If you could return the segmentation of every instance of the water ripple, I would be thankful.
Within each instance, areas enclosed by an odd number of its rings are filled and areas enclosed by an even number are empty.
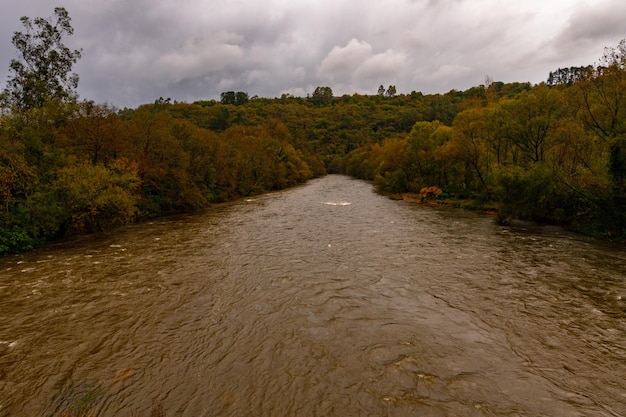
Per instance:
[[[175,217],[122,229],[113,234],[75,238],[27,254],[0,259],[0,416],[59,416],[74,405],[87,404],[95,415],[131,415],[135,410],[147,416],[156,403],[167,416],[297,415],[324,416],[451,416],[520,415],[617,416],[626,414],[626,253],[620,248],[546,227],[501,228],[490,217],[464,211],[395,202],[375,194],[368,183],[330,175],[295,189],[213,207],[200,215]]]

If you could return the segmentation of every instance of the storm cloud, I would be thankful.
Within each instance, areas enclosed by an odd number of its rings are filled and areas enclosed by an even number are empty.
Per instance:
[[[601,56],[605,47],[616,46],[626,35],[626,4],[621,0],[584,0],[504,2],[495,0],[390,0],[385,2],[370,0],[353,1],[341,0],[267,0],[263,2],[248,0],[70,0],[52,6],[48,0],[5,0],[0,7],[0,87],[4,87],[10,60],[16,57],[11,41],[12,32],[21,29],[20,16],[51,17],[55,6],[65,7],[71,16],[75,34],[65,40],[69,47],[82,49],[84,55],[74,69],[80,76],[79,92],[82,98],[129,108],[162,97],[180,101],[189,101],[219,98],[221,91],[246,91],[250,96],[277,97],[285,93],[304,97],[318,86],[330,86],[335,94],[376,94],[379,85],[395,85],[398,92],[444,93],[452,89],[461,90],[484,83],[486,75],[497,81],[538,83],[546,80],[549,71],[557,68],[592,64]]]

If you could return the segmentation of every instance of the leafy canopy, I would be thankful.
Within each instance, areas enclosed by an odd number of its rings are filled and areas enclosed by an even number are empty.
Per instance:
[[[10,64],[10,72],[12,73],[1,96],[2,105],[19,111],[43,107],[46,102],[53,99],[64,101],[76,100],[77,96],[75,92],[79,79],[77,74],[71,73],[72,67],[81,56],[81,50],[71,50],[62,42],[64,35],[73,35],[73,29],[70,23],[71,19],[65,8],[59,7],[54,9],[55,17],[47,19],[39,17],[32,19],[25,16],[20,19],[25,29],[23,32],[17,31],[13,34],[12,42],[18,53],[20,59],[13,59]]]

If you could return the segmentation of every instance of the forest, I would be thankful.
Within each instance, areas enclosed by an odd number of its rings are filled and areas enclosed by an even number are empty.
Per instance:
[[[224,91],[219,100],[206,100],[189,103],[160,98],[139,107],[118,109],[106,103],[79,100],[76,89],[80,77],[70,72],[82,53],[65,47],[63,37],[72,35],[71,19],[64,8],[55,8],[55,19],[22,18],[24,32],[15,32],[12,40],[20,58],[10,62],[10,77],[0,96],[0,255],[27,250],[47,241],[76,234],[106,231],[125,224],[164,215],[200,210],[211,204],[290,187],[327,173],[340,173],[371,181],[379,192],[395,196],[410,195],[421,201],[446,201],[463,206],[495,208],[497,221],[504,223],[519,219],[562,225],[578,232],[619,240],[626,234],[626,40],[606,49],[597,64],[550,71],[544,84],[504,83],[486,79],[484,85],[443,94],[398,94],[394,86],[380,86],[376,95],[334,95],[330,86],[321,86],[304,98],[285,94],[278,98],[249,97],[247,92]]]

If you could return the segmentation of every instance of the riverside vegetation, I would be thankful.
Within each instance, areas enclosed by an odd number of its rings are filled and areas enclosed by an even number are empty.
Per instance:
[[[224,92],[220,99],[185,103],[162,98],[130,110],[77,99],[78,76],[70,71],[83,52],[70,50],[61,41],[73,32],[66,9],[56,7],[54,18],[22,18],[24,32],[15,32],[12,40],[20,58],[10,62],[10,76],[0,98],[0,254],[27,250],[43,242],[68,235],[109,230],[117,226],[157,216],[202,209],[209,204],[289,187],[327,173],[341,173],[372,181],[380,192],[396,195],[411,193],[441,200],[469,201],[472,205],[498,208],[497,221],[507,222],[518,218],[564,225],[581,232],[618,239],[626,233],[626,41],[606,49],[596,65],[555,70],[544,84],[502,83],[487,78],[484,85],[443,94],[397,94],[395,86],[380,87],[378,94],[334,96],[330,87],[319,87],[306,98],[285,94],[275,99],[251,97],[245,92]]]

